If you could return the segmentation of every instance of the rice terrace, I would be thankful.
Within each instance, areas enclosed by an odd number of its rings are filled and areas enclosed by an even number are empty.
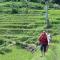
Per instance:
[[[44,1],[40,0],[0,0],[0,60],[60,60],[60,1],[58,0],[42,0]],[[44,30],[49,30],[50,33],[52,37],[52,39],[47,52],[46,55],[47,56],[40,57],[41,55],[40,47],[37,43],[40,33]],[[32,49],[33,47],[34,51],[32,53]],[[47,5],[45,2],[47,2],[48,1]],[[30,46],[31,48],[31,49],[29,48]],[[29,47],[26,47],[27,46]]]

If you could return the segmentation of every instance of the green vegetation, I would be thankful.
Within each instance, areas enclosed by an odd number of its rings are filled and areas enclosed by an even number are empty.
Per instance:
[[[29,52],[25,51],[27,50],[19,49],[15,48],[17,47],[10,47],[10,50],[12,48],[12,52],[11,52],[7,54],[7,53],[4,55],[0,55],[0,60],[9,60],[7,59],[12,60],[20,60],[18,59],[25,60],[23,59],[27,60],[30,59],[28,60],[32,60],[31,59],[33,55]]]
[[[4,3],[0,3],[0,48],[3,46],[5,47],[1,50],[1,48],[0,51],[0,60],[9,60],[7,59],[12,60],[38,60],[36,59],[40,60],[38,59],[45,60],[59,60],[60,53],[59,49],[60,51],[59,43],[60,43],[59,39],[60,41],[60,27],[59,29],[60,25],[60,10],[58,9],[55,10],[55,8],[49,9],[48,12],[50,22],[52,26],[53,27],[49,28],[50,32],[52,35],[52,40],[53,44],[52,42],[51,45],[48,51],[47,56],[46,56],[42,58],[40,56],[41,54],[39,48],[37,48],[37,51],[33,54],[30,52],[26,50],[16,46],[16,45],[8,47],[8,48],[7,50],[7,45],[8,45],[10,41],[17,41],[15,42],[19,41],[29,43],[34,43],[34,44],[36,43],[41,32],[41,31],[46,30],[45,18],[44,14],[45,16],[45,10],[43,10],[44,6],[44,4],[35,3],[31,2],[29,2],[28,9],[28,13],[26,13],[26,7],[28,7],[24,4],[22,3],[24,2],[2,2]],[[55,55],[55,54],[57,54],[57,59]],[[6,52],[7,51],[9,52]]]

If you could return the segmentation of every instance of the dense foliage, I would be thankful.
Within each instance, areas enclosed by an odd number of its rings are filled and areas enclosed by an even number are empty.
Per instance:
[[[46,0],[0,0],[0,2],[12,1],[26,1],[35,2],[44,3]],[[49,1],[53,3],[55,3],[60,4],[60,0],[47,0]]]

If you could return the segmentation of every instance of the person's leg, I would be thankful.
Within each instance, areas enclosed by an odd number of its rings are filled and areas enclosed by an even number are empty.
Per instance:
[[[44,45],[44,56],[46,52],[48,47],[47,45]]]
[[[42,57],[43,56],[45,56],[45,45],[43,44],[41,48]]]
[[[40,50],[41,48],[41,53],[43,57],[44,52],[44,48],[42,43]]]

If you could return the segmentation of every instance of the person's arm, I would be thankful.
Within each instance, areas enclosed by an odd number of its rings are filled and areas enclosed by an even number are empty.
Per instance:
[[[41,43],[41,39],[42,33],[39,37],[38,42],[39,46]]]

